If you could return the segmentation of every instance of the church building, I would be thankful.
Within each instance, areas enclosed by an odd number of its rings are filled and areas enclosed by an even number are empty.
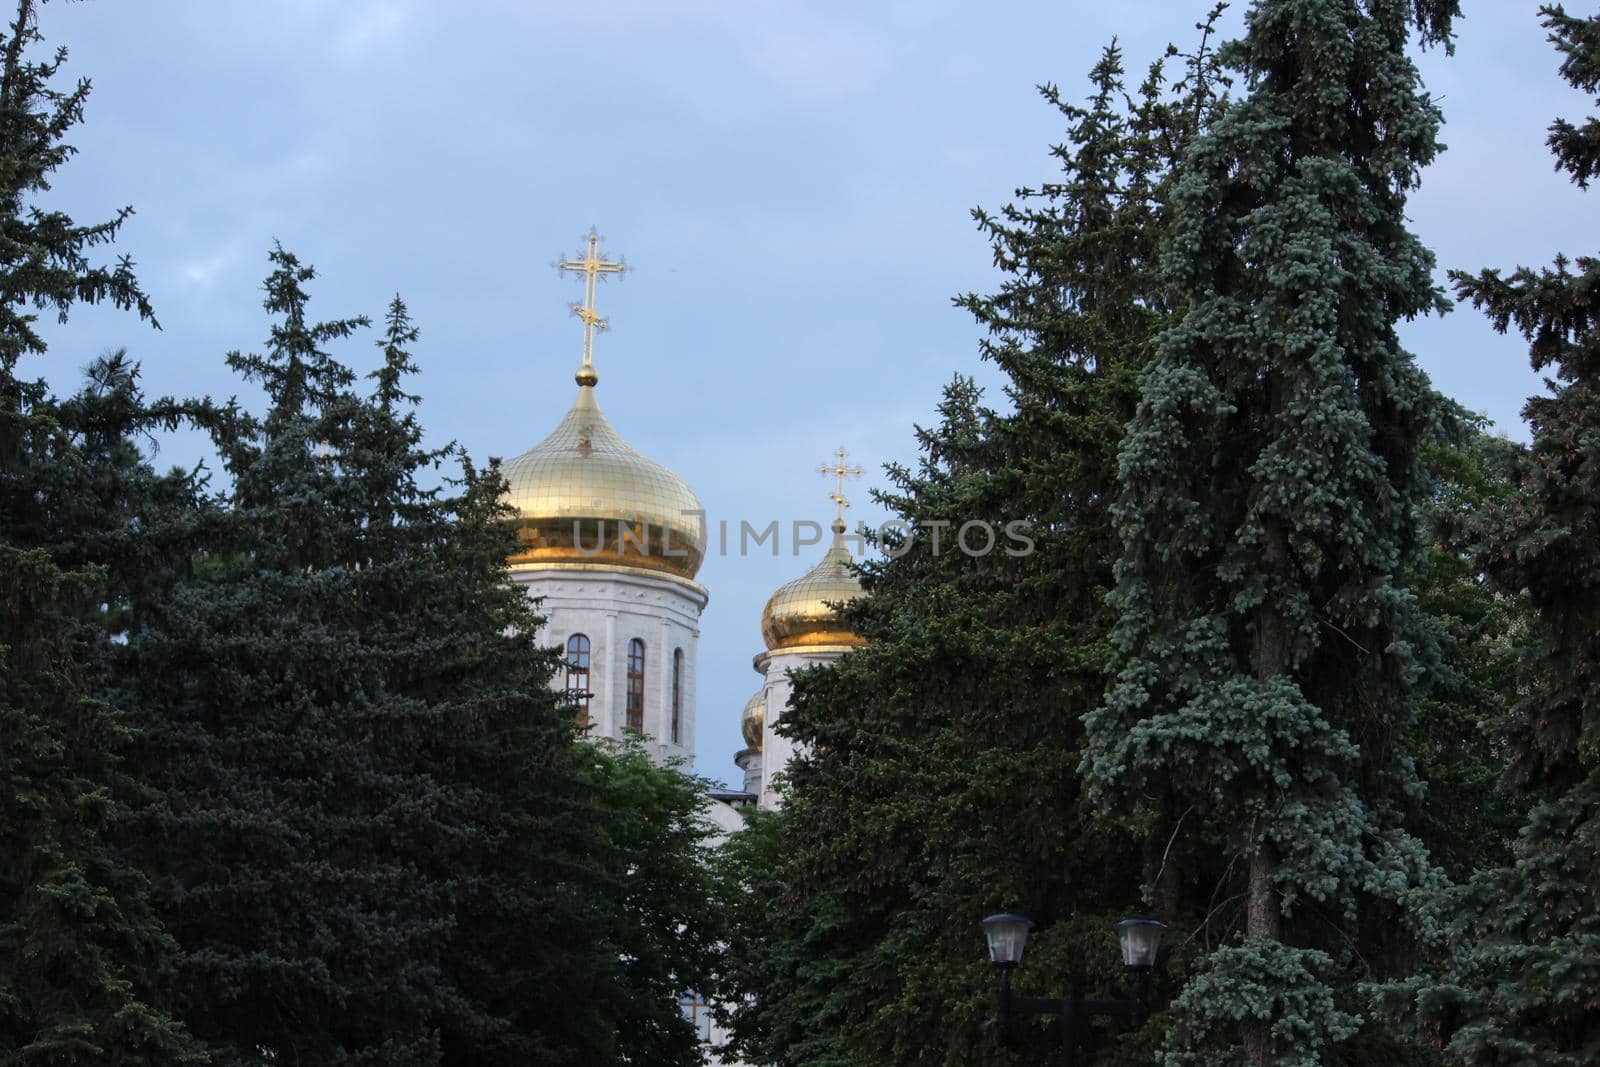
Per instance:
[[[791,672],[832,662],[865,642],[842,624],[835,606],[861,595],[861,585],[849,566],[853,561],[846,543],[844,477],[861,474],[861,468],[844,466],[845,450],[839,449],[835,466],[824,465],[821,472],[839,477],[839,487],[832,497],[837,507],[830,546],[819,562],[804,574],[780,587],[768,600],[760,617],[760,631],[766,650],[756,655],[752,664],[763,682],[744,707],[741,723],[746,747],[735,758],[744,775],[745,790],[759,799],[761,807],[772,807],[777,799],[774,777],[784,769],[793,754],[793,741],[774,732],[788,706],[792,689]]]
[[[597,282],[626,268],[605,258],[592,231],[584,255],[558,265],[584,277],[586,299],[572,308],[585,327],[576,396],[568,412],[543,441],[504,464],[508,502],[516,510],[519,548],[509,561],[512,579],[542,601],[545,642],[564,649],[564,669],[557,679],[593,736],[619,738],[636,731],[654,758],[694,763],[698,625],[710,595],[695,579],[706,553],[708,523],[700,498],[678,474],[636,452],[607,421],[597,401],[598,374],[593,364],[594,337],[607,323],[595,310]],[[760,614],[759,633],[765,647],[752,660],[762,684],[743,709],[741,726],[746,747],[735,756],[743,787],[708,794],[705,812],[721,841],[742,827],[746,806],[772,807],[780,798],[775,783],[794,753],[793,741],[777,733],[792,692],[791,671],[830,663],[864,642],[843,625],[834,606],[861,595],[846,542],[844,479],[862,474],[841,448],[820,471],[837,479],[831,544],[813,567],[775,591]],[[687,992],[682,1006],[711,1043],[722,1040],[697,997]]]

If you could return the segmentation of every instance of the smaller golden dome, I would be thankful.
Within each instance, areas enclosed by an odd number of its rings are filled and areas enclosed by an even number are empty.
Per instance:
[[[847,628],[832,605],[845,603],[863,594],[862,586],[849,568],[852,558],[844,543],[845,526],[841,520],[833,524],[833,542],[821,561],[804,575],[780,587],[767,602],[761,615],[761,632],[767,648],[773,650],[827,646],[863,646],[867,642]]]
[[[758,690],[747,702],[741,717],[742,733],[747,746],[751,750],[757,752],[762,751],[765,713],[765,689]]]

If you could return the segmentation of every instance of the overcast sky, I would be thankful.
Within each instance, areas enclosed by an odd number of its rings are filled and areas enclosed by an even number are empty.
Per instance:
[[[477,458],[516,455],[539,441],[570,405],[581,334],[566,308],[581,290],[551,266],[594,224],[633,271],[600,295],[613,329],[598,341],[599,398],[613,424],[636,448],[686,477],[716,520],[827,520],[831,511],[817,466],[841,445],[868,469],[852,518],[883,518],[864,498],[884,462],[913,460],[912,424],[929,422],[941,387],[957,371],[997,383],[975,354],[976,329],[950,296],[995,284],[988,253],[968,210],[1002,205],[1016,186],[1049,180],[1062,122],[1033,89],[1052,80],[1076,98],[1101,45],[1118,35],[1136,72],[1170,40],[1189,47],[1208,0],[1023,3],[617,0],[566,3],[375,0],[94,0],[47,6],[42,23],[50,43],[70,46],[69,73],[94,79],[87,125],[73,135],[81,153],[57,181],[53,200],[87,222],[126,202],[137,207],[123,240],[157,306],[161,333],[102,310],[79,314],[34,369],[65,389],[92,355],[123,344],[143,363],[151,391],[255,398],[221,363],[226,350],[258,348],[267,331],[259,287],[274,238],[319,269],[312,310],[325,317],[380,313],[398,290],[420,323],[422,417],[435,441],[458,439]],[[1542,141],[1549,118],[1589,106],[1560,82],[1531,0],[1466,0],[1456,56],[1422,56],[1427,84],[1446,110],[1448,150],[1412,202],[1413,223],[1447,268],[1546,262],[1557,249],[1592,251],[1596,205],[1553,173]],[[739,711],[760,682],[751,667],[765,597],[814,562],[816,547],[795,556],[710,557],[698,577],[710,589],[700,648],[698,771],[733,782]],[[1521,439],[1520,404],[1537,385],[1519,342],[1496,337],[1470,308],[1406,328],[1407,341],[1439,387]],[[365,371],[376,353],[364,340],[337,353]],[[196,446],[177,441],[161,459],[187,462]]]

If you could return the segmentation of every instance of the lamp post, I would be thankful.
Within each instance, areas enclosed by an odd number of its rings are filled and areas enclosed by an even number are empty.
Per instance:
[[[1133,997],[1123,1000],[1084,1000],[1070,984],[1061,999],[1015,997],[1011,991],[1011,973],[1020,963],[1028,936],[1034,924],[1026,916],[1004,913],[981,920],[992,962],[999,973],[996,1026],[1003,1033],[1012,1015],[1051,1014],[1060,1015],[1065,1065],[1075,1067],[1080,1028],[1084,1019],[1097,1015],[1129,1017],[1137,1027],[1146,1019],[1145,998],[1149,974],[1158,958],[1161,936],[1167,924],[1150,918],[1128,918],[1115,925],[1125,965],[1134,977]]]

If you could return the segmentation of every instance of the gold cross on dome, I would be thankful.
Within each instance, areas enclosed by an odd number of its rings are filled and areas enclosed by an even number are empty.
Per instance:
[[[558,263],[559,270],[581,273],[585,276],[585,292],[583,304],[571,304],[573,313],[584,323],[582,366],[587,368],[592,366],[594,331],[608,328],[608,323],[595,310],[597,285],[601,277],[608,274],[623,274],[627,268],[622,261],[607,261],[599,250],[599,236],[592,227],[587,237],[587,249],[583,258],[563,260]]]
[[[829,494],[829,499],[836,504],[836,525],[842,525],[845,508],[852,506],[844,494],[846,477],[861,477],[863,472],[860,466],[849,467],[845,462],[848,452],[842,447],[835,452],[835,463],[831,465],[825,463],[818,468],[822,475],[836,477],[836,490]]]

